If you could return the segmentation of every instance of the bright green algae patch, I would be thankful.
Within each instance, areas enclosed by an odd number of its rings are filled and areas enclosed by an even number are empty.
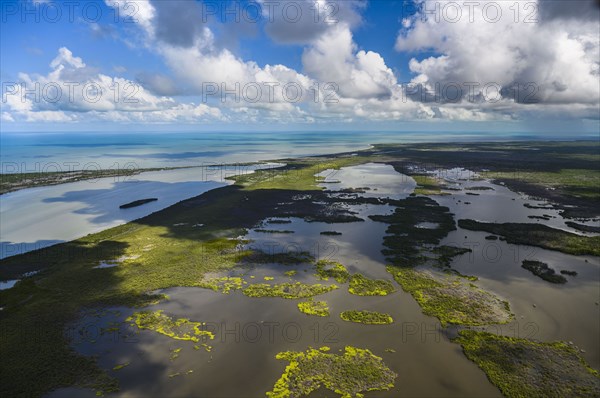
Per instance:
[[[345,283],[350,279],[350,274],[347,270],[345,266],[338,262],[327,260],[319,260],[316,264],[317,278],[327,281],[330,277],[335,279],[339,283]]]
[[[509,322],[513,317],[507,302],[501,300],[496,296],[477,287],[471,283],[467,283],[463,278],[451,276],[439,277],[430,272],[401,267],[388,266],[387,269],[404,290],[412,295],[419,304],[426,315],[434,316],[438,318],[442,324],[473,325],[500,324]]]
[[[329,309],[328,305],[326,301],[314,301],[310,301],[302,302],[298,303],[298,309],[303,313],[308,315],[312,315],[324,317],[329,316]]]
[[[265,283],[252,284],[242,290],[244,294],[249,297],[280,297],[290,299],[307,298],[326,293],[339,287],[337,285],[309,284],[298,282],[294,283],[268,284]]]
[[[376,356],[368,350],[347,346],[343,355],[330,354],[328,346],[317,349],[310,348],[305,352],[286,351],[276,355],[277,359],[289,361],[289,364],[280,378],[276,383],[272,391],[266,393],[268,397],[275,398],[299,397],[309,394],[322,386],[344,397],[363,397],[362,392],[388,390],[394,387],[393,383],[397,375],[385,365],[381,357]]]
[[[214,339],[214,335],[211,331],[201,330],[202,323],[198,322],[193,322],[186,318],[174,319],[164,314],[162,310],[157,311],[146,311],[136,312],[125,320],[133,322],[138,328],[143,329],[151,330],[177,340],[185,340],[195,342],[199,342],[201,338],[205,338]]]
[[[497,386],[505,396],[510,398],[515,397],[596,397],[600,396],[600,378],[597,371],[589,367],[579,355],[574,347],[562,342],[541,343],[529,340],[495,335],[490,333],[467,330],[462,330],[454,341],[461,344],[467,357],[478,365],[487,375],[491,382]]]
[[[340,315],[341,319],[351,322],[367,324],[389,324],[393,323],[393,318],[388,314],[370,311],[362,311],[351,310],[347,311],[343,311]]]
[[[348,291],[352,294],[362,296],[385,296],[395,291],[393,284],[387,280],[376,280],[370,279],[360,274],[355,274],[351,277]]]
[[[204,279],[196,285],[198,287],[205,288],[220,292],[224,294],[229,294],[233,290],[238,290],[242,289],[243,285],[247,283],[240,277],[222,277],[216,278]]]

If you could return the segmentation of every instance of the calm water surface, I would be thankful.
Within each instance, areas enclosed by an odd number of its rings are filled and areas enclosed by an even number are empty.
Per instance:
[[[289,350],[303,351],[310,347],[331,346],[333,353],[348,344],[369,349],[399,375],[392,391],[366,393],[367,396],[398,397],[450,397],[455,396],[500,397],[499,391],[489,383],[484,373],[464,356],[459,346],[449,341],[450,330],[443,331],[436,319],[424,315],[410,295],[400,290],[385,297],[362,297],[349,294],[345,284],[339,289],[317,297],[328,302],[331,314],[328,318],[306,316],[297,310],[297,301],[277,298],[249,298],[237,291],[227,295],[199,288],[176,288],[164,290],[172,299],[149,309],[161,309],[173,316],[206,322],[216,335],[211,352],[193,349],[193,343],[178,341],[150,331],[137,332],[122,324],[120,334],[108,333],[100,336],[99,329],[112,321],[121,322],[134,310],[126,308],[115,308],[120,312],[86,317],[74,327],[86,333],[73,333],[74,348],[82,353],[98,356],[100,366],[111,370],[115,365],[130,362],[129,366],[113,374],[120,380],[122,389],[116,396],[198,396],[235,397],[262,396],[271,389],[288,363],[274,359],[277,352]],[[597,370],[600,366],[599,350],[600,320],[597,302],[600,295],[600,265],[597,258],[567,255],[535,248],[485,240],[487,233],[459,230],[448,235],[443,243],[472,247],[474,252],[456,258],[452,266],[463,273],[480,276],[477,285],[509,301],[516,318],[511,324],[486,328],[497,333],[549,341],[559,339],[572,342],[584,351],[583,356]],[[289,224],[264,224],[263,228],[294,230],[295,234],[268,234],[250,231],[246,237],[252,240],[250,246],[266,250],[307,250],[317,257],[341,261],[352,272],[360,272],[370,277],[390,279],[381,250],[386,224],[373,222],[366,217],[370,214],[387,214],[394,210],[391,206],[353,205],[349,209],[357,212],[364,222],[339,224],[309,223],[292,217]],[[491,186],[493,190],[477,192],[479,196],[466,195],[466,191],[457,191],[449,196],[433,197],[442,204],[449,206],[458,218],[472,218],[484,221],[508,220],[518,222],[531,222],[527,215],[538,214],[538,210],[525,208],[523,204],[527,199],[502,187],[483,181],[461,181],[462,185]],[[371,187],[366,195],[388,195],[403,199],[416,186],[412,179],[397,173],[388,165],[369,164],[342,169],[329,179],[341,182],[323,185],[329,189]],[[312,267],[271,265],[238,269],[230,275],[243,274],[250,283],[263,281],[265,276],[273,277],[276,283],[296,280],[311,283],[334,283],[317,281]],[[522,258],[533,258],[547,262],[552,268],[575,270],[579,273],[564,285],[553,285],[538,278],[520,267]],[[396,321],[391,325],[362,325],[342,321],[338,314],[349,309],[370,310],[389,313]],[[80,396],[89,392],[76,389],[62,389],[49,396]],[[321,389],[312,396],[338,396],[327,390]],[[320,231],[340,231],[340,236],[321,236]],[[283,274],[291,268],[300,271],[292,279]],[[552,225],[566,227],[557,214]],[[172,350],[182,348],[178,358],[171,360]],[[114,272],[111,267],[96,272]]]

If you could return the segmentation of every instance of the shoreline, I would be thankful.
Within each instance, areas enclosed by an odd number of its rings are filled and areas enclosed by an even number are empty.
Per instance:
[[[13,173],[0,173],[0,198],[6,194],[33,188],[40,188],[44,187],[105,178],[133,177],[143,173],[199,168],[230,167],[252,166],[259,164],[268,163],[273,162],[266,160],[246,163],[229,163],[195,166],[196,165],[158,168],[143,168],[119,170],[103,169],[91,171],[77,170],[62,172]],[[9,180],[18,180],[16,186],[10,184]],[[22,178],[24,182],[20,181]]]
[[[213,189],[234,183],[229,177],[245,174],[263,168],[282,167],[281,163],[262,162],[239,165],[235,164],[212,166],[191,167],[141,172],[133,179],[129,177],[123,181],[118,177],[105,177],[101,179],[81,181],[23,189],[1,196],[3,224],[0,228],[2,238],[0,258],[6,258],[70,241],[120,225],[128,223]],[[157,196],[158,201],[129,209],[120,209],[119,205],[141,199],[145,194]],[[50,220],[56,221],[49,224]]]
[[[445,141],[437,141],[421,141],[393,143],[370,143],[362,145],[355,149],[323,154],[304,155],[278,159],[262,159],[250,162],[232,162],[216,163],[209,165],[188,165],[169,167],[152,167],[117,170],[106,169],[61,171],[62,172],[8,173],[0,173],[0,197],[5,194],[31,188],[58,185],[66,183],[109,177],[121,177],[134,176],[145,172],[174,170],[191,168],[258,164],[268,162],[279,162],[285,160],[308,157],[318,157],[341,156],[357,152],[369,151],[378,146],[405,146],[409,147],[423,145],[447,145]],[[458,141],[450,145],[487,145],[511,143],[516,144],[523,144],[572,143],[585,142],[598,143],[597,139],[591,138],[579,138],[573,139],[559,138],[517,140],[513,137],[508,137],[503,139],[463,141]],[[24,176],[39,177],[35,180],[26,182],[22,185],[13,186],[6,180],[20,179]],[[9,135],[18,133],[5,133]]]

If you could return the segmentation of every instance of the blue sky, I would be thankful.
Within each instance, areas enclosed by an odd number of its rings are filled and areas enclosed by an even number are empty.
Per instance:
[[[598,10],[591,1],[571,2],[522,2],[517,13],[505,1],[473,8],[455,7],[452,2],[287,0],[268,3],[264,0],[208,1],[107,0],[65,2],[23,0],[2,2],[1,45],[2,114],[1,131],[61,131],[134,129],[144,131],[211,129],[225,130],[296,129],[319,130],[353,128],[392,130],[551,131],[598,132],[599,68]],[[223,94],[223,89],[233,89],[237,94]]]

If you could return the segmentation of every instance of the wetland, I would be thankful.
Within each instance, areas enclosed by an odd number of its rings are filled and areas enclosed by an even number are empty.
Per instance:
[[[279,166],[228,177],[227,184],[127,223],[70,241],[0,260],[0,278],[12,284],[0,291],[2,396],[197,396],[199,390],[221,397],[242,396],[298,397],[303,396],[490,396],[599,395],[600,342],[600,256],[598,240],[600,164],[581,155],[600,150],[597,142],[538,142],[532,143],[378,144],[362,151],[278,160]]]

